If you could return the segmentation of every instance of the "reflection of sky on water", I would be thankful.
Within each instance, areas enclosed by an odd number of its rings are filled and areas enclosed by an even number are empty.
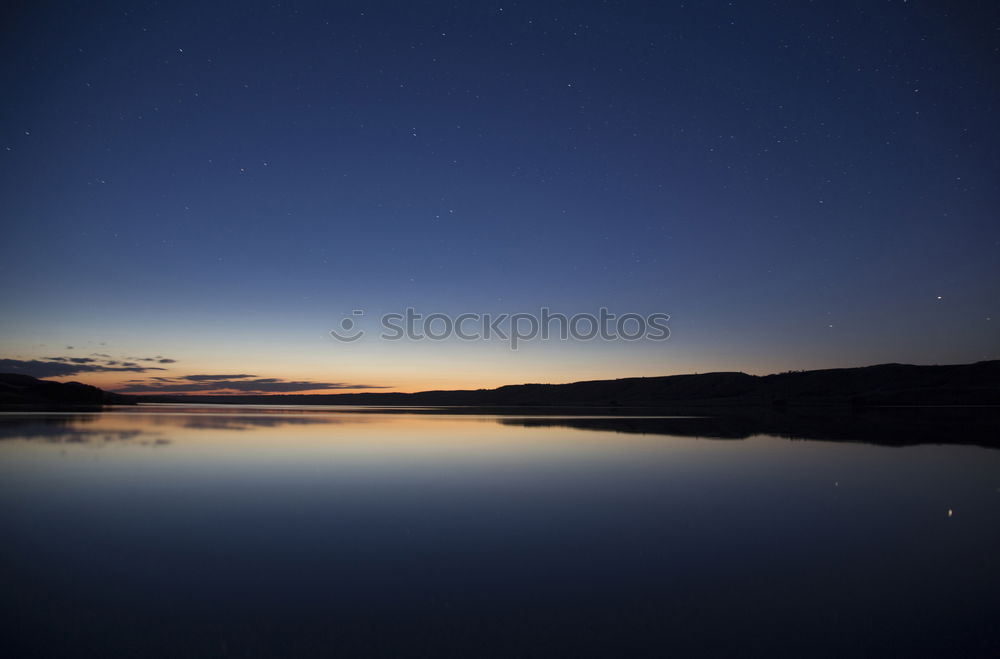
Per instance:
[[[97,654],[129,648],[160,656],[212,655],[223,642],[236,655],[320,654],[335,646],[347,654],[405,655],[401,648],[462,655],[472,643],[485,656],[648,654],[648,647],[729,657],[756,646],[771,656],[950,653],[973,656],[998,638],[986,619],[1000,602],[1000,581],[995,558],[1000,547],[1000,451],[971,446],[890,447],[822,441],[790,441],[762,434],[739,442],[571,426],[499,423],[495,417],[244,410],[133,410],[103,414],[0,415],[0,518],[7,538],[0,548],[3,611],[14,627],[55,656],[88,647]]]

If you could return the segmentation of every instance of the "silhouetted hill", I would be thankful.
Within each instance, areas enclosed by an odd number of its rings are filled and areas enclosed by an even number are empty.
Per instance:
[[[919,366],[899,364],[887,364],[867,367],[791,372],[762,376],[731,372],[576,382],[567,384],[533,384],[509,385],[493,389],[391,393],[251,395],[150,395],[133,397],[146,402],[367,405],[394,406],[444,406],[526,408],[537,407],[574,407],[581,408],[729,406],[781,407],[786,406],[961,405],[1000,405],[1000,359],[964,365]]]
[[[127,404],[135,402],[133,398],[100,389],[96,387],[76,382],[65,383],[39,379],[21,374],[0,374],[0,406],[100,406],[106,404]]]
[[[685,436],[703,438],[742,440],[758,435],[768,435],[792,439],[860,442],[890,446],[906,446],[924,444],[966,444],[1000,449],[1000,409],[994,407],[938,406],[934,407],[857,407],[846,409],[831,407],[798,407],[776,408],[745,407],[699,408],[690,412],[701,412],[699,416],[527,415],[498,417],[499,424],[529,427],[566,427],[585,430],[608,431],[630,434]]]
[[[518,410],[525,408],[608,408],[738,406],[762,407],[807,406],[946,405],[1000,405],[1000,360],[963,365],[920,366],[899,364],[887,364],[867,367],[791,372],[761,376],[730,372],[575,382],[567,384],[534,384],[508,385],[493,389],[392,393],[249,395],[163,395],[125,396],[76,382],[64,383],[37,379],[23,374],[0,374],[0,405],[91,405],[160,402],[257,404],[310,404],[494,408]]]

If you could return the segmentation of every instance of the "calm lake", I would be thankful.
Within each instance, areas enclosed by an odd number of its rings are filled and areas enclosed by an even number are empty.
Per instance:
[[[5,413],[0,416],[0,600],[4,624],[0,653],[7,657],[220,657],[362,656],[563,657],[712,656],[1000,656],[1000,450],[941,436],[941,442],[896,447],[856,441],[802,440],[760,434],[734,440],[665,432],[669,420],[522,418],[467,414],[387,414],[355,409],[143,406],[92,413]]]

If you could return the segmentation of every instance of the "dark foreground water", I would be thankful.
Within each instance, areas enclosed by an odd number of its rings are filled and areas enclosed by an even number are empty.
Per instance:
[[[964,445],[880,446],[857,442],[801,441],[762,435],[740,440],[646,433],[629,422],[591,421],[589,427],[471,415],[399,415],[284,409],[198,409],[153,407],[84,414],[0,415],[0,596],[0,656],[131,657],[459,656],[463,657],[876,656],[990,657],[1000,655],[1000,450]]]

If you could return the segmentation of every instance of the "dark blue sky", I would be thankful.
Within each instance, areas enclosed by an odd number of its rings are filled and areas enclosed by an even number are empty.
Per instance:
[[[1000,227],[998,205],[1000,10],[994,2],[882,2],[180,3],[26,3],[4,9],[0,155],[6,285],[0,294],[4,358],[27,360],[94,352],[160,354],[179,360],[174,374],[197,374],[212,366],[283,378],[312,377],[409,388],[443,382],[466,386],[725,369],[755,371],[873,363],[969,361],[1000,357]],[[597,310],[671,313],[672,338],[667,343],[540,345],[516,356],[487,346],[342,346],[326,334],[350,310],[397,311],[408,304],[429,311],[533,311],[543,305],[568,313]]]

